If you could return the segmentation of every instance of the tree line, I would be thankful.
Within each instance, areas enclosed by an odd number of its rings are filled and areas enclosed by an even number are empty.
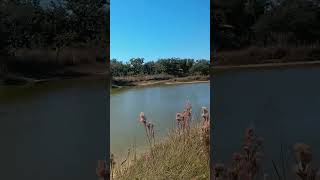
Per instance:
[[[113,77],[129,76],[142,75],[149,75],[166,74],[176,76],[200,75],[209,75],[209,69],[210,61],[203,59],[197,60],[191,59],[169,58],[163,59],[159,59],[155,61],[151,61],[145,62],[144,58],[133,58],[125,63],[116,59],[111,59],[111,72]]]
[[[105,0],[59,0],[51,1],[47,4],[43,5],[40,0],[0,0],[0,56],[14,56],[17,49],[38,49],[45,48],[55,50],[57,54],[65,47],[101,47],[106,49],[109,43],[109,7],[108,9],[109,1]]]
[[[216,50],[228,50],[237,49],[250,46],[260,46],[264,47],[278,45],[293,46],[297,46],[309,44],[319,43],[320,37],[320,1],[316,0],[227,0],[214,0],[211,4],[211,25],[212,42]]]

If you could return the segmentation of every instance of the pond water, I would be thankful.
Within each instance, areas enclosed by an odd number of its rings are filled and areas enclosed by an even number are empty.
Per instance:
[[[211,155],[214,163],[224,163],[230,165],[233,152],[238,152],[242,151],[242,147],[245,129],[249,127],[253,127],[258,135],[264,138],[263,149],[264,156],[262,160],[263,164],[262,169],[269,175],[271,179],[278,179],[272,161],[276,164],[282,176],[284,168],[288,179],[293,179],[288,175],[293,173],[294,158],[293,145],[300,142],[305,143],[311,146],[313,154],[313,162],[316,167],[320,167],[320,108],[320,68],[283,68],[248,70],[244,70],[230,71],[214,75],[213,84],[214,95],[212,100],[213,118],[212,137],[213,141]]]
[[[155,124],[156,137],[160,137],[164,135],[175,126],[175,116],[176,112],[182,112],[187,99],[192,103],[193,120],[199,120],[201,107],[204,106],[209,107],[210,103],[210,90],[209,83],[196,83],[194,84],[189,84],[171,85],[140,88],[133,88],[112,94],[110,98],[111,114],[110,122],[111,148],[111,153],[114,153],[116,159],[122,159],[127,152],[129,148],[135,144],[138,150],[146,146],[147,142],[143,125],[139,123],[139,113],[144,112],[148,120]]]
[[[0,86],[0,115],[1,141],[12,146],[2,146],[1,151],[1,164],[13,167],[8,169],[15,169],[15,172],[5,171],[0,173],[1,179],[32,179],[36,180],[51,179],[81,179],[85,180],[90,179],[96,179],[96,171],[97,159],[104,159],[104,152],[108,149],[107,132],[107,125],[108,117],[106,112],[107,104],[107,96],[105,79],[101,80],[84,80],[67,80],[50,82],[36,85],[22,86]],[[0,169],[7,169],[5,166]]]

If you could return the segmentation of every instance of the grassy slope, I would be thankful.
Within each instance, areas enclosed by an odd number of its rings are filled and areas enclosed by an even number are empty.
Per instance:
[[[132,162],[130,166],[121,168],[123,172],[119,172],[119,167],[115,168],[114,172],[116,175],[115,179],[127,180],[138,179],[151,179],[155,180],[162,179],[209,179],[209,159],[208,148],[201,139],[200,128],[198,127],[192,127],[189,136],[185,135],[180,135],[176,132],[169,133],[168,136],[158,141],[152,149],[153,153],[153,159],[151,156],[150,151],[136,160]]]

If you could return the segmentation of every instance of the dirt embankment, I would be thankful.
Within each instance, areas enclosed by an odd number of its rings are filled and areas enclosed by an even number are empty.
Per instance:
[[[144,76],[137,76],[135,77],[117,77],[113,78],[112,83],[112,87],[115,88],[125,87],[136,86],[147,86],[165,84],[178,84],[195,83],[208,82],[210,78],[208,77],[210,76],[195,76],[179,77],[167,76],[162,78],[149,76],[148,77]]]

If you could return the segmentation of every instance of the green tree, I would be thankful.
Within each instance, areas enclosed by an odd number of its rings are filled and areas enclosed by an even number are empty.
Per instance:
[[[130,60],[130,66],[131,64],[132,71],[134,75],[143,74],[143,68],[144,58],[133,58],[131,59]]]
[[[254,28],[257,34],[261,36],[272,38],[270,41],[277,42],[278,38],[271,35],[278,35],[287,36],[285,43],[297,43],[300,41],[312,42],[320,39],[320,26],[318,22],[320,21],[320,11],[319,4],[312,1],[298,0],[284,0],[279,6],[274,8],[273,11],[266,14],[255,24]]]
[[[144,74],[148,74],[151,75],[156,74],[156,63],[155,65],[154,61],[150,61],[145,63],[144,63],[143,67],[144,71]]]
[[[209,70],[210,62],[207,60],[197,60],[191,68],[190,71],[190,73],[194,75],[198,74],[203,75],[209,75]]]

